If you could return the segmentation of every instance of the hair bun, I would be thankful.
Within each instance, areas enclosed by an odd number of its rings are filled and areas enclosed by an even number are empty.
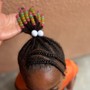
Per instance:
[[[34,8],[32,7],[28,10],[24,8],[21,8],[17,16],[16,16],[18,23],[22,30],[22,31],[31,35],[33,36],[31,37],[37,37],[38,36],[42,37],[44,34],[43,30],[42,30],[44,26],[44,16],[42,14],[41,15],[39,11],[35,12]]]

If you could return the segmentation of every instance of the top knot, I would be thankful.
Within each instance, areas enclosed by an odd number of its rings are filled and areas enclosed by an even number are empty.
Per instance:
[[[40,14],[40,12],[39,11],[35,12],[34,8],[32,6],[31,8],[27,10],[28,9],[22,8],[21,8],[17,16],[16,16],[18,23],[21,28],[23,32],[27,33],[33,36],[33,37],[42,36],[44,35],[44,32],[42,30],[44,26],[44,15]]]

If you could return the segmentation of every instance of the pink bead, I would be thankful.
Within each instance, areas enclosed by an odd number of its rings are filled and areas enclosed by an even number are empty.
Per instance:
[[[42,27],[44,27],[44,24],[42,24]]]
[[[20,12],[22,13],[23,11],[21,8]]]
[[[28,21],[30,21],[29,17],[27,20]]]
[[[29,12],[30,15],[32,15],[32,12]]]
[[[26,24],[27,24],[27,22],[23,22]]]
[[[23,26],[20,28],[24,29],[26,27]]]
[[[16,17],[17,18],[20,16],[17,14]]]

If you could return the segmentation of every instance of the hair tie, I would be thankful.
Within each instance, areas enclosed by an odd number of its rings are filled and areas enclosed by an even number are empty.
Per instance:
[[[33,37],[37,37],[38,34],[37,30],[32,30],[31,34]]]
[[[37,36],[41,37],[44,36],[44,32],[42,30],[36,31],[38,30],[32,30],[31,34],[33,37],[37,37]]]

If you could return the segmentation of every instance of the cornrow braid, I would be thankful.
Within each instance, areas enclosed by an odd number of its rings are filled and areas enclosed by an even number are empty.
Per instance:
[[[40,50],[36,50],[32,52],[28,55],[30,56],[35,55],[42,55],[48,57],[54,58],[63,64],[65,67],[66,68],[65,64],[61,59],[60,57],[54,54],[50,53],[46,51]]]
[[[26,67],[27,65],[27,68],[28,70],[30,65],[41,64],[45,64],[45,65],[49,64],[54,66],[60,70],[60,73],[61,71],[64,76],[65,76],[64,70],[61,68],[60,67],[55,61],[49,60],[44,60],[41,58],[38,59],[40,60],[34,60],[36,59],[28,61]]]
[[[66,66],[64,53],[62,48],[57,42],[52,39],[42,35],[44,35],[44,34],[43,30],[42,30],[44,26],[44,16],[38,12],[36,13],[33,8],[31,8],[28,10],[24,9],[26,8],[21,8],[21,11],[20,9],[18,16],[17,14],[17,19],[18,23],[20,26],[22,30],[22,32],[24,32],[32,36],[32,38],[28,40],[28,42],[23,46],[19,52],[18,57],[18,62],[21,74],[24,76],[25,73],[29,73],[26,71],[30,69],[28,68],[31,67],[32,69],[32,64],[35,68],[37,64],[38,66],[38,67],[46,68],[46,64],[47,65],[50,65],[56,67],[64,76],[65,69],[66,71]],[[43,67],[42,67],[43,63],[45,66]],[[25,71],[27,72],[22,72]]]
[[[50,46],[51,44],[51,47],[55,50],[56,50],[57,53],[58,51],[57,55],[60,56],[61,56],[61,60],[65,59],[63,50],[61,46],[55,41],[50,38],[46,37],[43,37],[43,40],[49,44]],[[61,50],[60,51],[60,49],[61,49]],[[60,55],[60,53],[61,53],[61,54]]]

